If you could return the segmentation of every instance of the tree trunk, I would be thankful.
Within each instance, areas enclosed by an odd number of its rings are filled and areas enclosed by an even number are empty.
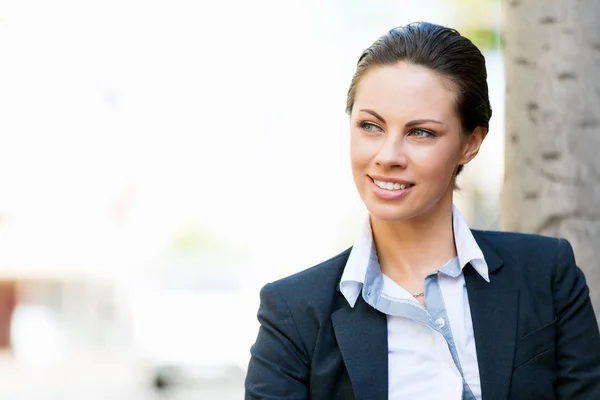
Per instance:
[[[505,230],[533,233],[567,238],[573,246],[578,264],[586,274],[596,315],[600,317],[600,0],[506,0],[503,5],[503,40],[506,74],[506,132],[505,177],[503,192],[503,226]]]

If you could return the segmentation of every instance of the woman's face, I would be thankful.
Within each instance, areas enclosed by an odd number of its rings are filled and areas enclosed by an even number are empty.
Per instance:
[[[473,135],[463,135],[461,128],[461,122],[456,110],[456,95],[449,80],[423,67],[404,62],[391,66],[378,66],[370,68],[359,82],[350,118],[351,128],[351,162],[353,175],[358,191],[370,214],[375,218],[387,221],[400,221],[422,216],[442,207],[451,205],[455,171],[458,165],[467,163],[475,156],[484,137],[483,129],[478,128]]]

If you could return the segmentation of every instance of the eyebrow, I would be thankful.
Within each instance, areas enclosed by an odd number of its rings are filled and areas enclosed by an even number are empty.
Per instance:
[[[417,119],[419,120],[414,120],[410,121],[405,124],[406,127],[410,127],[423,124],[426,123],[434,123],[438,124],[443,125],[443,123],[437,120],[429,119]],[[386,122],[384,118],[382,117],[376,112],[372,110],[368,109],[360,109],[360,111],[365,112],[372,115],[376,118],[382,123],[385,124]]]
[[[444,124],[440,121],[435,120],[431,119],[418,119],[420,120],[415,120],[407,122],[405,125],[407,127],[411,127],[416,125],[420,125],[426,123],[434,123],[442,125]]]

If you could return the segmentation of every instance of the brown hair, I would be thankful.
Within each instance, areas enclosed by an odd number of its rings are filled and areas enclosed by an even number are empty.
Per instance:
[[[394,28],[381,37],[363,52],[359,59],[347,96],[346,113],[350,114],[354,104],[357,88],[362,77],[372,66],[391,65],[404,61],[425,67],[448,78],[454,85],[457,95],[457,110],[465,133],[470,135],[478,125],[488,129],[492,111],[488,95],[487,74],[484,57],[478,48],[468,39],[460,35],[456,30],[425,22],[417,22],[401,27]],[[458,169],[458,174],[463,169],[462,164]]]

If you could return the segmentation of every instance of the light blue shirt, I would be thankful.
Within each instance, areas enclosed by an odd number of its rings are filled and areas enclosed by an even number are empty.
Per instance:
[[[425,295],[426,309],[407,291],[381,272],[369,219],[365,222],[351,251],[340,282],[340,289],[352,308],[361,293],[366,303],[388,316],[389,399],[405,398],[434,399],[481,399],[480,379],[467,291],[462,270],[469,263],[489,283],[489,277],[487,263],[467,224],[457,208],[453,206],[453,228],[457,256],[425,277]]]

